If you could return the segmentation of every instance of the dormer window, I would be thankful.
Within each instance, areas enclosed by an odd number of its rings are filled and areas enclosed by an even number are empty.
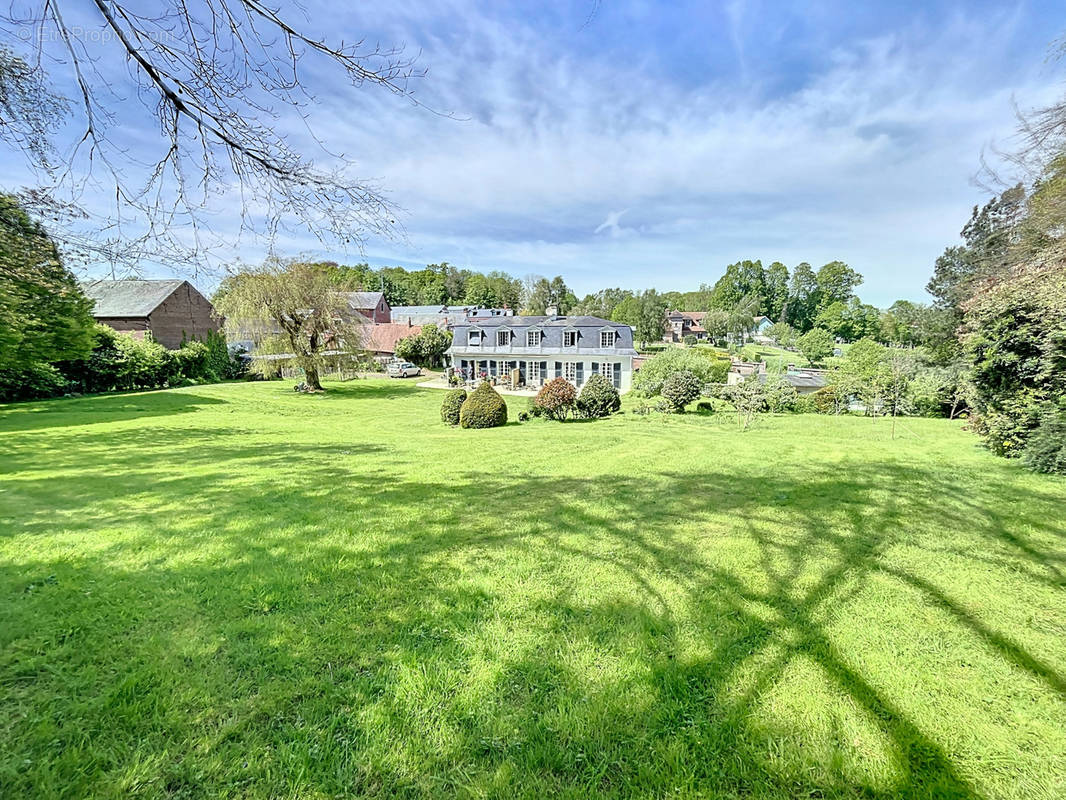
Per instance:
[[[506,347],[510,342],[510,331],[506,330],[498,330],[496,336],[496,347]]]
[[[542,334],[540,330],[527,330],[526,343],[527,347],[537,347],[540,343]]]
[[[577,331],[573,330],[568,330],[563,332],[563,347],[576,347],[577,341]]]
[[[600,349],[609,349],[615,346],[616,331],[605,330],[600,332]]]
[[[470,346],[480,346],[482,339],[482,332],[479,330],[471,330],[468,335],[468,342]]]

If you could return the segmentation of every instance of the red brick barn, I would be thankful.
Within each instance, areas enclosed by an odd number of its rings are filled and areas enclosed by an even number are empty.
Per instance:
[[[349,309],[366,317],[375,323],[388,323],[392,321],[391,309],[382,292],[346,292]]]

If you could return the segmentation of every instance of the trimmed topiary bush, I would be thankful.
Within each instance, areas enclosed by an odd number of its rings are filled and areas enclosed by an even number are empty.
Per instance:
[[[532,405],[539,410],[539,414],[559,421],[564,420],[575,406],[577,397],[577,392],[573,385],[563,378],[559,377],[545,383],[536,396]]]
[[[671,406],[673,410],[679,413],[684,411],[685,407],[700,396],[703,382],[695,375],[688,370],[672,373],[664,381],[660,392],[662,396]]]
[[[488,382],[482,382],[474,391],[467,396],[460,409],[459,423],[461,428],[487,428],[503,426],[507,421],[507,407],[505,401]]]
[[[593,374],[582,388],[576,402],[577,408],[581,415],[587,418],[599,418],[606,417],[620,409],[621,403],[619,393],[615,387],[603,376],[599,374]]]
[[[461,408],[468,395],[465,389],[460,389],[447,392],[441,407],[441,418],[444,423],[454,426],[460,425],[460,414]]]

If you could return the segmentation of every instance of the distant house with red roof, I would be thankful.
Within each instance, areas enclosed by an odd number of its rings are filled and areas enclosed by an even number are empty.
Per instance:
[[[666,313],[666,325],[664,335],[664,340],[670,342],[682,342],[685,336],[693,335],[698,340],[708,339],[708,334],[702,323],[707,312],[691,312],[671,310]]]

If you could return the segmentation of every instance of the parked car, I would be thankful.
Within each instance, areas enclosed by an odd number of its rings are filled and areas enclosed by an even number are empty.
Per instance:
[[[395,377],[402,378],[421,375],[421,369],[415,365],[409,362],[401,362],[390,362],[387,366],[387,373],[389,377]]]

